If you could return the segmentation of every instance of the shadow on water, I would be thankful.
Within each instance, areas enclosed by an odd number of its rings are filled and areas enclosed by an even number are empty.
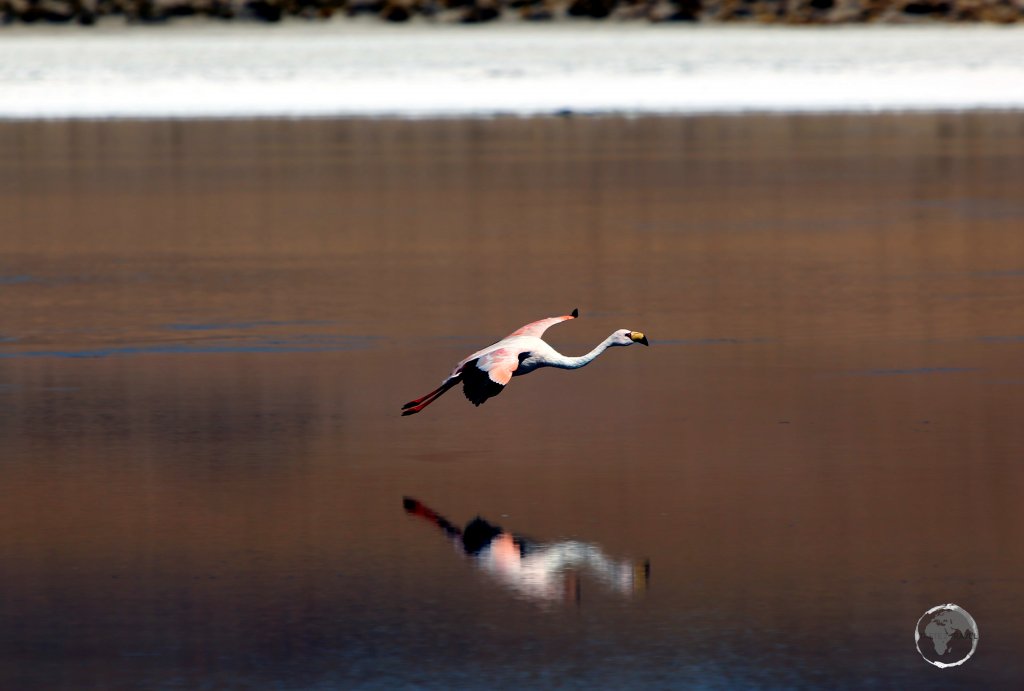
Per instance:
[[[585,574],[612,591],[628,597],[646,590],[650,575],[650,560],[639,562],[626,559],[615,559],[607,555],[598,545],[574,540],[542,542],[514,534],[477,516],[461,529],[446,518],[417,500],[409,497],[403,497],[403,508],[408,514],[419,517],[437,527],[482,571],[494,581],[522,598],[542,603],[581,601],[580,575]]]

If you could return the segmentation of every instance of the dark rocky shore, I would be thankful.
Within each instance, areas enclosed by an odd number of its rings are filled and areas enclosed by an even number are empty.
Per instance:
[[[503,19],[542,21],[576,18],[662,22],[680,21],[741,22],[775,24],[799,24],[957,22],[1014,23],[1024,19],[1024,0],[0,0],[0,23],[64,23],[95,24],[98,20],[118,17],[133,23],[162,22],[189,15],[224,20],[236,19],[275,22],[290,16],[314,20],[335,17],[372,16],[388,22],[404,22],[415,19],[451,23],[477,23]]]

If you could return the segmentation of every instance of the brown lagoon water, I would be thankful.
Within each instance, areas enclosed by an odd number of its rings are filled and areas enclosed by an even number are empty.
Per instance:
[[[687,687],[1009,688],[1024,685],[1024,423],[1024,120],[1008,115],[963,115],[397,121],[10,123],[0,126],[0,683],[3,689],[466,687]],[[579,307],[583,318],[548,332],[557,349],[580,354],[618,327],[645,331],[652,347],[614,350],[579,372],[543,371],[514,381],[501,396],[476,409],[455,390],[419,416],[400,418],[400,404],[433,388],[460,357],[534,319]],[[967,608],[981,627],[977,654],[961,667],[939,671],[918,656],[912,633],[924,610],[949,601]],[[475,552],[454,535],[477,515],[505,530]],[[402,507],[406,495],[444,516],[444,521]]]

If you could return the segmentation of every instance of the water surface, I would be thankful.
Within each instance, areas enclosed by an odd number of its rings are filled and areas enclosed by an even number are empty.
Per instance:
[[[0,125],[0,605],[0,685],[4,688],[377,688],[649,687],[1003,688],[1021,685],[1022,525],[1024,234],[1024,129],[1015,115],[445,121],[65,122]],[[554,347],[578,355],[619,327],[643,330],[652,347],[616,349],[578,372],[544,371],[514,381],[499,397],[476,409],[454,391],[416,417],[400,418],[400,404],[433,388],[460,357],[533,319],[576,308],[583,317],[548,332]],[[961,669],[932,669],[914,650],[913,629],[924,610],[949,601],[967,608],[981,627],[978,653]]]

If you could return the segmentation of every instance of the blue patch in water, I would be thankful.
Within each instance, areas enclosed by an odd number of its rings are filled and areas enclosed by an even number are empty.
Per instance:
[[[326,325],[332,323],[325,320],[276,321],[271,320],[261,320],[257,321],[233,322],[180,323],[172,323],[164,326],[168,329],[178,331],[209,331],[216,330],[249,329],[264,327],[272,327],[302,325]]]
[[[851,373],[856,375],[881,376],[916,375],[929,374],[937,374],[956,373],[977,371],[981,368],[973,367],[919,367],[913,368],[877,369],[856,371]]]
[[[1020,218],[1024,217],[1024,206],[1020,202],[1008,200],[964,197],[951,199],[923,199],[912,202],[910,206],[947,210],[965,219],[976,220],[999,220]]]
[[[0,353],[0,359],[27,358],[55,358],[82,359],[140,355],[218,354],[225,353],[281,353],[342,351],[368,348],[377,337],[367,336],[360,337],[338,337],[329,343],[317,344],[307,344],[291,341],[262,341],[238,344],[162,344],[112,347],[77,350],[50,350],[11,352]]]
[[[265,343],[299,344],[340,345],[349,344],[353,342],[372,341],[380,340],[378,336],[358,335],[311,334],[304,334],[290,337],[286,339],[263,339]]]
[[[980,337],[979,340],[986,343],[1017,343],[1024,342],[1024,336],[1018,335],[1013,336],[988,336]]]
[[[9,276],[0,276],[0,285],[8,285],[26,283],[31,282],[36,279],[29,275],[13,275]]]
[[[763,343],[767,342],[771,339],[761,338],[755,338],[747,339],[727,337],[717,337],[713,338],[683,339],[650,339],[653,345],[683,345],[687,346],[696,345],[727,345],[740,344]]]
[[[1017,278],[1024,277],[1024,269],[1013,269],[1009,270],[1002,270],[988,271],[974,272],[970,275],[974,277],[983,278]]]

